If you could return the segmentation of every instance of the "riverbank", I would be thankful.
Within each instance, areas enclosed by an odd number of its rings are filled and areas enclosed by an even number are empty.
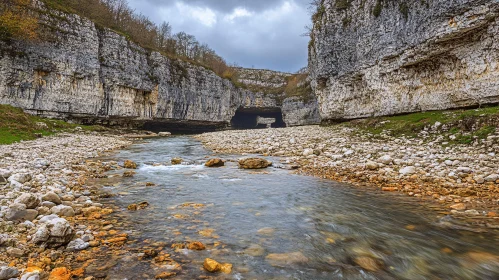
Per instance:
[[[282,156],[282,163],[300,168],[297,172],[341,182],[346,182],[362,187],[375,187],[381,191],[399,192],[414,197],[416,201],[428,201],[435,202],[440,210],[464,221],[469,225],[476,227],[498,228],[499,222],[499,157],[499,134],[493,132],[484,139],[478,139],[472,144],[451,143],[454,134],[444,134],[439,129],[443,124],[434,124],[414,137],[402,136],[391,136],[386,133],[374,134],[348,124],[342,124],[326,127],[312,126],[276,129],[233,131],[227,131],[203,134],[197,137],[208,148],[218,153],[254,153],[266,156]]]
[[[85,185],[87,178],[96,177],[113,167],[111,164],[88,160],[128,146],[131,142],[118,136],[99,134],[95,132],[86,132],[78,128],[70,133],[61,133],[36,140],[0,146],[0,254],[2,258],[0,262],[0,279],[9,279],[23,275],[23,279],[44,279],[50,274],[51,279],[68,279],[72,276],[78,276],[78,272],[70,271],[65,265],[76,260],[73,251],[99,246],[102,229],[107,223],[99,221],[102,217],[113,212],[97,202],[99,191],[99,187]]]

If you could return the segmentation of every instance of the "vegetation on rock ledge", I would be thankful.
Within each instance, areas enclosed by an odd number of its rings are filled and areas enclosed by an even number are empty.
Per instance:
[[[85,130],[95,130],[100,128],[96,126],[80,126],[75,124],[71,124],[60,120],[45,119],[24,113],[22,109],[16,108],[9,105],[0,105],[0,145],[10,144],[24,140],[33,140],[40,137],[52,135],[58,132],[62,132],[66,130],[73,130],[78,126]]]
[[[424,112],[388,117],[376,117],[351,121],[342,125],[351,127],[355,127],[374,135],[384,135],[414,137],[420,135],[423,131],[436,130],[442,133],[438,135],[446,135],[449,139],[449,144],[470,144],[477,140],[485,139],[490,135],[496,132],[499,126],[499,106],[476,109]]]

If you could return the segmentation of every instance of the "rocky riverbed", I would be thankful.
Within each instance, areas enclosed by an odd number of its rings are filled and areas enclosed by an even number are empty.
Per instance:
[[[126,240],[126,236],[115,233],[110,237],[105,230],[106,222],[101,222],[101,218],[114,211],[96,202],[98,187],[85,185],[86,180],[91,177],[98,177],[105,171],[110,169],[112,164],[88,160],[114,150],[128,146],[131,142],[116,136],[79,132],[66,133],[51,137],[0,147],[0,279],[19,278],[25,280],[48,279],[68,279],[81,276],[83,271],[70,271],[68,264],[76,260],[72,252]]]
[[[428,128],[416,138],[395,137],[384,134],[376,136],[352,128],[341,126],[328,127],[308,126],[290,128],[257,130],[228,131],[203,134],[197,137],[209,148],[220,153],[255,153],[267,156],[281,156],[283,162],[294,168],[299,168],[299,172],[365,187],[375,187],[382,191],[399,192],[411,196],[420,201],[435,202],[438,210],[446,212],[476,228],[499,228],[499,156],[499,137],[497,133],[483,140],[477,140],[471,145],[450,145],[452,138],[439,133],[438,127]]]

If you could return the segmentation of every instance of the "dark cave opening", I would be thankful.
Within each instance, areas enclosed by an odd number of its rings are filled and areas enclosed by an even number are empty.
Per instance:
[[[283,117],[281,108],[275,107],[270,108],[239,108],[236,112],[234,116],[231,121],[231,127],[234,129],[260,129],[269,127],[276,128],[282,127],[286,127]]]

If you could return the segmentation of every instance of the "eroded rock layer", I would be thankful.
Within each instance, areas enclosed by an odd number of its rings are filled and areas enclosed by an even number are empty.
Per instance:
[[[452,0],[447,1],[431,0],[391,0],[354,0],[350,1],[334,0],[323,0],[314,17],[314,26],[309,50],[312,85],[319,101],[319,110],[323,120],[349,119],[421,111],[473,106],[499,102],[499,35],[499,2],[492,0]]]
[[[211,125],[215,128],[222,128],[228,125],[238,108],[269,107],[281,106],[276,98],[236,87],[229,81],[218,76],[211,70],[176,59],[166,57],[157,52],[147,50],[108,29],[99,28],[91,21],[78,16],[48,9],[39,3],[42,14],[41,25],[47,27],[43,40],[35,42],[0,42],[0,103],[20,107],[31,113],[45,116],[74,119],[86,123],[123,124],[142,124],[153,120],[156,125],[179,123],[185,127],[187,121],[203,128]]]

